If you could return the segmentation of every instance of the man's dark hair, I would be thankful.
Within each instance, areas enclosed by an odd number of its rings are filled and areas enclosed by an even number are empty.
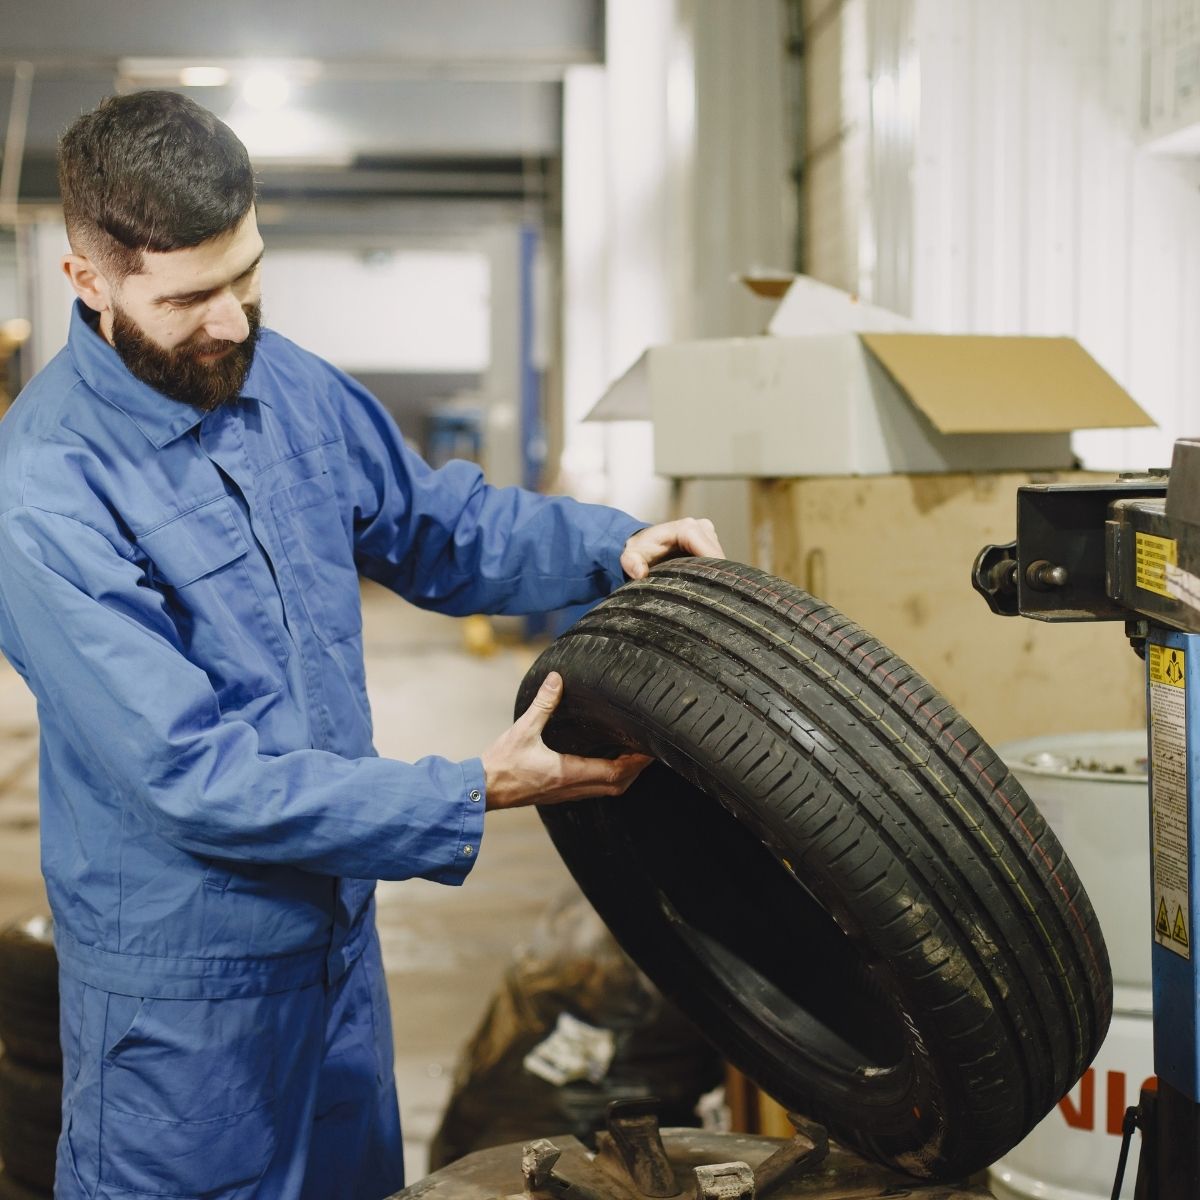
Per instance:
[[[247,149],[227,125],[188,98],[169,91],[149,90],[106,98],[96,109],[78,118],[66,131],[59,142],[59,182],[68,235],[74,250],[93,259],[101,269],[118,280],[141,270],[143,251],[162,252],[194,246],[237,226],[255,201],[255,183]]]

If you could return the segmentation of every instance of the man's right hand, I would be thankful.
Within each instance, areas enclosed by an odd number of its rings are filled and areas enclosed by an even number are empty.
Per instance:
[[[563,680],[557,672],[550,672],[527,710],[482,756],[486,785],[486,808],[491,809],[512,808],[535,804],[551,804],[593,796],[613,796],[622,794],[653,759],[649,756],[631,753],[613,759],[591,758],[557,753],[546,746],[541,735],[563,694]]]

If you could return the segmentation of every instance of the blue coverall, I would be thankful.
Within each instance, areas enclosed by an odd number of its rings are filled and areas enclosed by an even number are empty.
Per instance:
[[[376,1200],[404,1183],[387,999],[374,921],[374,880],[414,877],[461,884],[479,852],[486,787],[480,761],[430,757],[410,765],[376,757],[364,680],[358,575],[376,579],[416,604],[446,613],[539,611],[594,599],[621,583],[620,549],[641,523],[615,510],[486,485],[477,467],[456,461],[434,472],[409,449],[380,405],[350,378],[275,333],[264,331],[240,400],[205,416],[134,379],[77,303],[66,348],[28,385],[0,426],[0,647],[36,694],[41,732],[42,855],[61,965],[64,1096],[57,1197],[199,1196]]]

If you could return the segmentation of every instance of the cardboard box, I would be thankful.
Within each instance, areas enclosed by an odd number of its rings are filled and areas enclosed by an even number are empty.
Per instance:
[[[650,348],[605,394],[590,413],[591,420],[652,419],[655,429],[655,470],[671,477],[779,477],[1069,468],[1073,463],[1069,434],[1076,429],[1145,426],[1154,422],[1072,338],[942,335],[911,331],[911,322],[800,277],[791,284],[765,336],[680,343]]]

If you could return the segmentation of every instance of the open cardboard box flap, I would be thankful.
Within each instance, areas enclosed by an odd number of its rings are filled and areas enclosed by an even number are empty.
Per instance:
[[[993,336],[859,332],[858,336],[898,389],[943,434],[1004,433],[1062,433],[1080,429],[1154,426],[1154,421],[1074,339],[1063,337]],[[651,349],[614,382],[589,413],[590,420],[639,420],[653,417],[652,388],[646,361],[655,351]],[[732,339],[695,344],[703,350],[720,345],[753,347],[757,339]]]
[[[858,297],[804,275],[797,275],[792,279],[770,321],[767,330],[770,335],[780,337],[871,331],[884,332],[920,331],[920,327],[909,318],[863,301]],[[756,290],[748,279],[746,285]]]
[[[765,336],[701,340],[650,348],[606,391],[589,414],[590,420],[653,420],[656,471],[671,477],[775,477],[973,471],[1066,469],[1074,462],[1070,433],[1076,429],[1144,427],[1155,423],[1073,338],[1059,337],[948,335],[923,332],[909,320],[803,276],[792,280]]]
[[[1073,338],[1063,337],[991,336],[864,332],[858,335],[898,387],[942,434],[997,433],[1059,433],[1078,429],[1150,426],[1155,423]]]

